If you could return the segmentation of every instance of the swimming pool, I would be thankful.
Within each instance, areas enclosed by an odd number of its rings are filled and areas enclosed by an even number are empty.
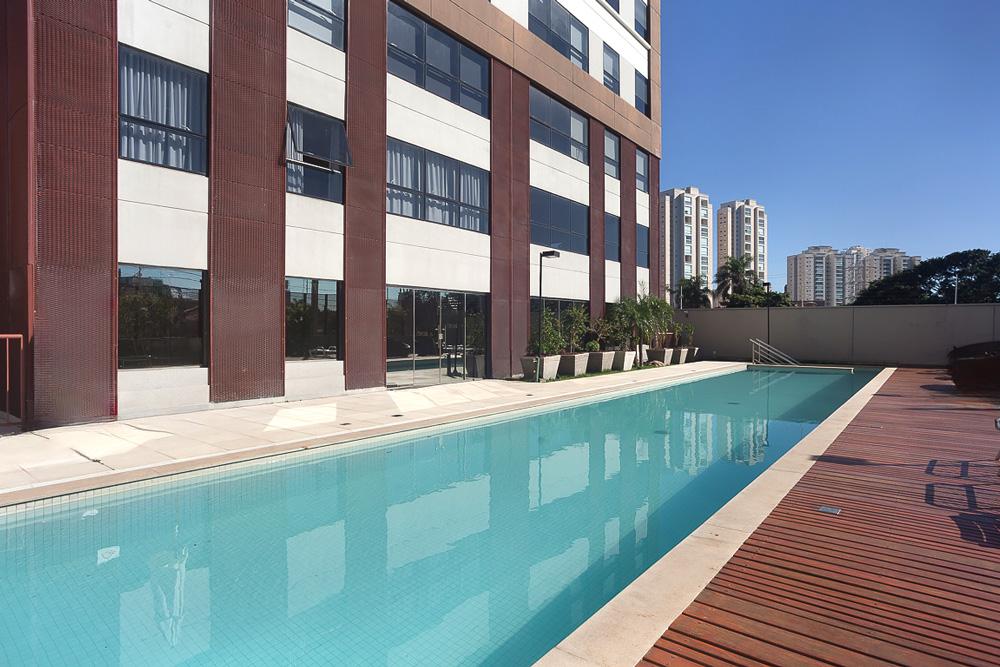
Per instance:
[[[876,371],[830,372],[752,370],[444,431],[410,433],[376,445],[275,457],[142,485],[80,494],[0,515],[0,664],[186,665],[527,664],[543,655],[763,471],[873,377]]]

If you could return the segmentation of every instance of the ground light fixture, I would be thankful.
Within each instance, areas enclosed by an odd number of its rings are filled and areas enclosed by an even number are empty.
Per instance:
[[[544,293],[542,288],[543,284],[543,273],[544,259],[548,258],[555,259],[560,258],[560,252],[555,250],[547,250],[539,253],[539,289],[540,305],[537,332],[536,376],[535,381],[540,382],[541,378],[542,350],[541,351],[542,337],[542,320],[545,307]]]

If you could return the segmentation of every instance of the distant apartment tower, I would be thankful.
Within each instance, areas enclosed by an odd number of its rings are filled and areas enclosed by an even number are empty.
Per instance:
[[[731,256],[748,256],[752,258],[752,266],[760,281],[766,281],[767,271],[767,218],[765,206],[752,199],[727,202],[721,205],[718,210],[717,220],[718,240],[718,261],[721,266]]]
[[[870,250],[862,246],[853,246],[840,252],[829,246],[810,246],[804,252],[787,257],[788,290],[793,303],[800,305],[838,306],[851,304],[864,289],[874,281],[913,267],[920,263],[920,257],[907,255],[897,248],[881,248]]]
[[[709,196],[695,187],[669,189],[661,194],[661,210],[667,227],[665,254],[667,258],[667,284],[676,289],[682,279],[699,278],[705,286],[711,286],[713,271],[712,208]]]

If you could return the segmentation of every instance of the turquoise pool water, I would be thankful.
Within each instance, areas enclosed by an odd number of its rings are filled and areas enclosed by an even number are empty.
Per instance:
[[[0,663],[7,665],[369,665],[529,664],[551,648],[738,492],[875,375],[875,371],[829,372],[747,371],[453,431],[402,438],[393,443],[338,453],[318,452],[229,467],[143,487],[79,495],[0,518]]]

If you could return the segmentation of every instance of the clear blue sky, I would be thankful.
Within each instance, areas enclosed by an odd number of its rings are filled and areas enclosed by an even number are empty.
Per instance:
[[[785,284],[785,258],[812,244],[894,246],[925,257],[976,247],[1000,250],[1000,0],[663,0],[664,158],[661,163],[661,188],[695,185],[709,193],[714,203],[752,197],[766,205],[770,224],[769,277],[778,290]]]

